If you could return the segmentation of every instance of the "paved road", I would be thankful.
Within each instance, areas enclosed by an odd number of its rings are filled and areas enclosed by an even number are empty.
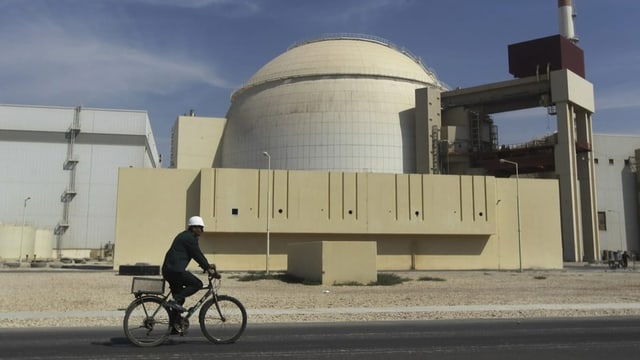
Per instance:
[[[73,329],[64,328],[31,330],[27,329],[0,329],[0,358],[5,359],[198,359],[213,357],[220,359],[360,359],[374,360],[381,359],[516,359],[520,360],[537,359],[578,359],[582,360],[624,358],[632,359],[640,356],[640,317],[620,318],[519,320],[482,320],[346,323],[250,325],[242,338],[234,345],[214,345],[206,342],[195,325],[188,336],[171,338],[165,345],[149,349],[138,348],[130,345],[119,328]]]

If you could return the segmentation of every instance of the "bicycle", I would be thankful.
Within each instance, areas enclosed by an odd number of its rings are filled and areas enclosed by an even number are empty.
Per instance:
[[[208,285],[204,285],[200,291],[206,290],[206,292],[198,302],[184,313],[178,315],[169,306],[167,301],[171,294],[170,290],[165,293],[165,279],[133,277],[131,293],[136,297],[126,309],[123,322],[123,326],[126,337],[134,344],[141,347],[151,347],[159,345],[166,341],[171,334],[177,332],[181,337],[185,335],[189,326],[189,318],[201,307],[198,317],[201,331],[210,342],[217,344],[230,344],[236,342],[245,330],[247,322],[247,313],[242,303],[236,298],[226,295],[219,295],[218,290],[221,283],[221,277],[217,273],[208,275]]]

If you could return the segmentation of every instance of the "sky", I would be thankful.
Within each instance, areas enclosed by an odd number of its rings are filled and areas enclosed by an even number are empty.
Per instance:
[[[200,116],[224,117],[230,105],[230,95],[264,65],[295,43],[329,34],[350,33],[378,36],[409,50],[451,87],[466,87],[514,79],[508,71],[507,45],[559,34],[557,0],[74,0],[0,0],[0,103],[141,110],[147,110],[164,167],[169,164],[171,128],[178,116],[193,110]],[[593,128],[596,133],[640,135],[640,123],[636,113],[640,112],[640,0],[574,0],[576,13],[575,30],[585,54],[586,78],[594,84],[596,101]],[[554,116],[547,115],[546,109],[539,108],[496,115],[500,144],[516,144],[551,133],[556,129]]]

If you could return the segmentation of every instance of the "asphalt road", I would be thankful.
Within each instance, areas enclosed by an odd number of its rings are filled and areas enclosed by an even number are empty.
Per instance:
[[[172,337],[167,343],[155,348],[138,348],[130,344],[120,328],[106,328],[4,329],[0,330],[0,358],[5,359],[200,359],[208,358],[225,359],[409,359],[516,359],[520,360],[535,359],[577,359],[581,360],[623,358],[640,358],[640,317],[619,318],[518,320],[473,320],[339,323],[263,324],[249,325],[244,335],[235,345],[216,345],[208,343],[195,325],[185,337]]]

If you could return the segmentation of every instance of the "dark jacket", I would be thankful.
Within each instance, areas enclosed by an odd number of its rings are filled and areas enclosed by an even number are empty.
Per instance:
[[[162,268],[162,273],[164,274],[168,272],[184,272],[186,269],[191,259],[195,260],[204,271],[208,270],[210,268],[210,264],[200,249],[198,242],[198,238],[189,231],[185,230],[176,236],[171,246],[166,254]]]

